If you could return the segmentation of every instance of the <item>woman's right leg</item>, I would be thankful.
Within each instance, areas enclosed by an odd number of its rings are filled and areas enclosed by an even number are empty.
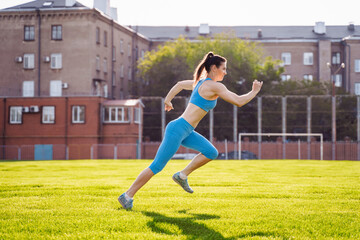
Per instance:
[[[151,168],[146,168],[140,173],[134,182],[126,192],[128,196],[129,196],[132,198],[140,188],[146,184],[155,174],[149,169]]]

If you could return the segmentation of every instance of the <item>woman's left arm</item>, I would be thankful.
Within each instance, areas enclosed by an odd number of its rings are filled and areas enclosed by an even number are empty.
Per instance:
[[[178,93],[184,89],[187,90],[193,90],[193,84],[194,80],[184,80],[176,83],[170,90],[165,98],[164,102],[165,104],[165,110],[167,111],[169,111],[174,108],[173,107],[171,101]]]

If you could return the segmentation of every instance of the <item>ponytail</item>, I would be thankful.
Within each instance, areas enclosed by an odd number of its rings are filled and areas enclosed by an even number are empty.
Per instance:
[[[210,72],[210,68],[212,65],[216,65],[216,67],[219,67],[222,62],[226,62],[226,59],[218,55],[214,55],[213,52],[208,52],[203,58],[198,65],[193,75],[194,81],[193,87],[194,85],[194,88],[202,75],[204,70],[205,69],[208,74]]]

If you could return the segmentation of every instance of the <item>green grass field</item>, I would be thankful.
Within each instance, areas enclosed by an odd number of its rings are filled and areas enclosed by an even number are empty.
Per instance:
[[[153,178],[135,197],[133,210],[129,211],[122,209],[116,198],[128,188],[140,171],[149,165],[151,161],[145,160],[72,160],[70,161],[40,161],[0,162],[0,239],[207,239],[360,239],[360,162],[340,161],[297,161],[293,160],[213,161],[193,173],[189,178],[189,182],[195,192],[191,194],[187,193],[172,181],[171,175],[184,167],[189,162],[182,160],[171,160],[162,172]]]

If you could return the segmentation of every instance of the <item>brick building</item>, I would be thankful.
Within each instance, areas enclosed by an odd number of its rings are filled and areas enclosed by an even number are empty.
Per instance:
[[[206,24],[202,24],[198,26],[137,26],[138,32],[149,38],[152,42],[151,49],[155,49],[159,45],[167,41],[171,41],[182,35],[194,42],[198,36],[205,36],[212,37],[217,34],[222,33],[234,33],[238,38],[246,40],[258,42],[263,47],[265,56],[271,56],[275,59],[279,59],[283,60],[285,69],[282,79],[285,81],[289,79],[303,79],[325,81],[329,81],[332,77],[335,81],[336,86],[341,87],[352,94],[360,95],[360,26],[351,23],[347,26],[325,26],[325,22],[318,22],[313,26],[210,26]],[[340,67],[341,63],[345,63],[345,69],[340,69],[335,75],[336,70]],[[332,65],[332,71],[327,65],[328,62]]]
[[[0,119],[2,137],[0,141],[0,146],[14,146],[16,150],[9,148],[0,148],[0,159],[20,159],[24,160],[31,159],[63,159],[96,158],[100,156],[111,158],[135,158],[138,153],[137,145],[141,143],[142,129],[142,110],[144,106],[140,100],[111,100],[101,97],[92,96],[88,97],[35,97],[31,98],[15,97],[0,99],[0,110],[4,117]],[[106,145],[118,145],[117,152],[107,151]],[[41,152],[46,149],[49,156],[42,156]]]

